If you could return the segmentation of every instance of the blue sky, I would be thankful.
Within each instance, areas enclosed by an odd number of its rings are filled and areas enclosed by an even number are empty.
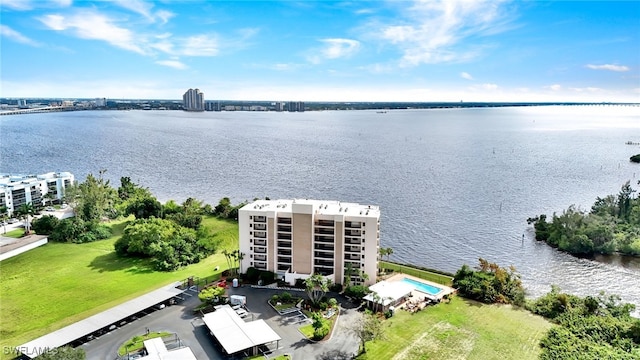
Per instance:
[[[0,0],[1,69],[0,97],[129,98],[180,99],[187,88],[200,88],[208,100],[395,101],[603,101],[640,102],[640,1],[438,1],[144,1]]]

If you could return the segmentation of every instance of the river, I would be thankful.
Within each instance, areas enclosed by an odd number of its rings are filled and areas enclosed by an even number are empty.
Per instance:
[[[116,187],[121,176],[130,176],[133,181],[149,188],[162,201],[195,197],[213,205],[226,195],[235,203],[257,197],[330,199],[380,205],[382,213],[381,245],[394,248],[393,260],[454,272],[464,263],[476,266],[479,256],[504,266],[514,265],[520,273],[529,296],[540,296],[555,283],[565,291],[581,295],[595,295],[601,290],[619,295],[640,307],[640,259],[613,257],[582,259],[560,252],[534,240],[533,229],[525,223],[528,217],[561,211],[572,204],[588,210],[597,196],[616,194],[627,179],[637,188],[640,165],[631,163],[628,157],[640,152],[640,146],[626,145],[625,141],[640,141],[640,107],[618,106],[543,106],[523,107],[376,111],[336,111],[293,113],[259,112],[87,111],[5,116],[0,119],[0,173],[40,173],[52,171],[71,171],[79,179],[103,169]]]

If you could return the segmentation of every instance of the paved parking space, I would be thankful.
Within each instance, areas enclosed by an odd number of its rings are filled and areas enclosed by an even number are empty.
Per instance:
[[[315,343],[308,340],[297,329],[304,324],[296,323],[298,314],[279,315],[267,302],[274,294],[280,294],[283,290],[257,289],[247,286],[236,288],[229,288],[228,295],[243,295],[247,297],[246,307],[250,314],[245,320],[249,321],[259,319],[264,319],[282,339],[279,343],[279,347],[273,354],[291,353],[295,359],[351,359],[358,349],[358,342],[348,329],[348,325],[353,322],[353,318],[361,315],[345,298],[337,297],[342,305],[339,318],[331,340]],[[191,297],[186,297],[184,302],[161,309],[112,331],[82,346],[87,353],[87,360],[113,360],[119,346],[125,341],[136,335],[143,334],[148,327],[151,331],[165,331],[177,333],[185,346],[189,346],[197,359],[228,359],[216,348],[214,340],[198,314],[194,314],[192,309],[201,303],[194,293]],[[300,296],[306,297],[305,292],[299,292]]]

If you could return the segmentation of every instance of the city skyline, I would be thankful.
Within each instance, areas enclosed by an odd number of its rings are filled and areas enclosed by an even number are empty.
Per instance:
[[[395,2],[292,2],[211,2],[205,1],[171,2],[119,1],[101,2],[61,0],[51,1],[1,0],[1,97],[26,98],[62,98],[179,99],[187,88],[200,88],[210,99],[308,101],[529,101],[639,102],[640,94],[640,3],[632,1],[612,2],[411,1]]]

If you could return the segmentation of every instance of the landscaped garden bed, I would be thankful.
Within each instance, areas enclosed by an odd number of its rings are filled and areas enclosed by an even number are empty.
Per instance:
[[[150,333],[135,336],[126,342],[119,348],[118,353],[119,356],[123,356],[129,353],[136,353],[144,348],[144,341],[155,338],[171,335],[171,333],[167,332],[148,332]]]

